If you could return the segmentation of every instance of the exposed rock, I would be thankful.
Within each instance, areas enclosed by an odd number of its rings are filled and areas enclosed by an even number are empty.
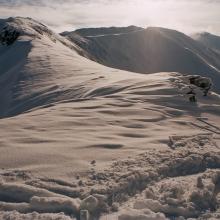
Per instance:
[[[88,196],[88,197],[84,199],[81,203],[80,208],[80,210],[87,210],[92,213],[94,213],[97,209],[99,205],[99,203],[98,199],[93,196]]]
[[[190,76],[189,79],[190,84],[194,85],[200,88],[203,92],[204,96],[207,96],[213,84],[210,78],[200,76],[196,75],[194,76]]]
[[[0,34],[0,42],[1,44],[6,45],[8,46],[12,44],[16,41],[20,34],[17,30],[11,29],[7,27],[4,27],[1,33]]]
[[[198,177],[197,180],[197,187],[199,188],[203,188],[204,186],[203,181],[201,177]]]

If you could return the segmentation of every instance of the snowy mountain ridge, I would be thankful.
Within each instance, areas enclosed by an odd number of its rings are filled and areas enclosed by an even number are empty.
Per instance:
[[[220,130],[219,126],[220,114],[219,75],[215,72],[196,73],[166,72],[143,74],[107,67],[84,57],[92,52],[104,59],[111,53],[111,45],[122,41],[122,51],[128,43],[140,36],[139,47],[143,42],[147,43],[145,30],[121,35],[102,36],[97,38],[104,46],[109,41],[104,54],[84,48],[78,44],[58,35],[42,24],[29,18],[10,18],[5,20],[0,20],[0,166],[0,219],[31,220],[60,220],[81,219],[104,220],[108,218],[112,220],[169,220],[173,219],[184,220],[190,219],[209,220],[220,218],[219,186],[220,182]],[[161,41],[161,35],[150,32],[148,36],[157,37],[154,42],[166,49],[163,53],[167,51],[166,43],[181,52],[183,48],[191,48],[187,36],[181,44],[182,34],[175,32],[175,38],[168,36],[164,37],[165,41]],[[90,44],[90,39],[78,35],[78,39]],[[129,58],[135,62],[135,52]],[[183,49],[189,55],[193,53],[187,49]],[[203,55],[210,58],[213,52]],[[201,54],[200,47],[195,49]],[[143,54],[143,60],[148,56]],[[178,56],[175,52],[172,57]],[[200,60],[203,66],[208,67]],[[212,62],[216,62],[215,56]]]
[[[199,74],[206,77],[212,76],[214,81],[219,81],[220,69],[220,55],[211,48],[209,48],[201,43],[182,33],[174,30],[157,27],[148,27],[148,28],[123,34],[101,35],[95,36],[93,28],[90,35],[90,29],[82,29],[67,33],[64,34],[68,39],[75,43],[85,51],[84,56],[95,61],[107,66],[124,70],[146,74],[158,72],[179,72],[185,74]]]

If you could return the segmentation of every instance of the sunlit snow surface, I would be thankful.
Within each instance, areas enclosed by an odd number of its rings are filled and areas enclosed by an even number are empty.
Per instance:
[[[178,73],[160,73],[143,75],[105,67],[80,56],[83,51],[75,45],[50,31],[44,25],[29,19],[16,18],[8,21],[8,27],[21,32],[19,37],[11,46],[1,45],[0,50],[0,166],[0,219],[37,219],[64,219],[79,218],[81,209],[87,209],[93,217],[102,214],[101,220],[107,218],[125,220],[169,219],[174,216],[183,218],[218,219],[220,173],[219,175],[220,162],[219,145],[220,130],[219,126],[220,106],[220,95],[211,91],[206,98],[199,88],[195,88],[197,103],[190,102],[187,93],[190,89],[188,78]],[[6,25],[5,21],[1,21],[0,29]],[[105,215],[114,211],[115,214]]]

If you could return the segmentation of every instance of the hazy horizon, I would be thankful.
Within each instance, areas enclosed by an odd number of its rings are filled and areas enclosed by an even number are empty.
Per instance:
[[[92,27],[124,26],[133,25],[144,27],[153,26],[157,26],[174,29],[187,33],[205,32],[210,32],[214,34],[220,35],[220,16],[219,12],[220,6],[220,1],[214,0],[195,0],[191,1],[187,0],[182,0],[178,1],[172,0],[122,0],[118,1],[114,0],[81,0],[67,0],[63,1],[59,0],[47,0],[49,1],[38,0],[34,1],[30,0],[0,0],[0,14],[2,18],[13,16],[17,16],[30,17],[39,20],[49,26],[54,30],[58,32],[74,30],[79,28]]]

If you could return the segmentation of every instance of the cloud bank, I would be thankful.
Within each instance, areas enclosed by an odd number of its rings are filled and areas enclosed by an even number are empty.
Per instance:
[[[117,26],[137,25],[142,27],[153,26],[160,26],[179,30],[187,33],[191,33],[205,31],[214,33],[220,35],[220,0],[136,0],[34,0],[0,0],[0,17],[20,16],[31,17],[45,23],[58,32],[68,30],[72,30],[83,27]]]

